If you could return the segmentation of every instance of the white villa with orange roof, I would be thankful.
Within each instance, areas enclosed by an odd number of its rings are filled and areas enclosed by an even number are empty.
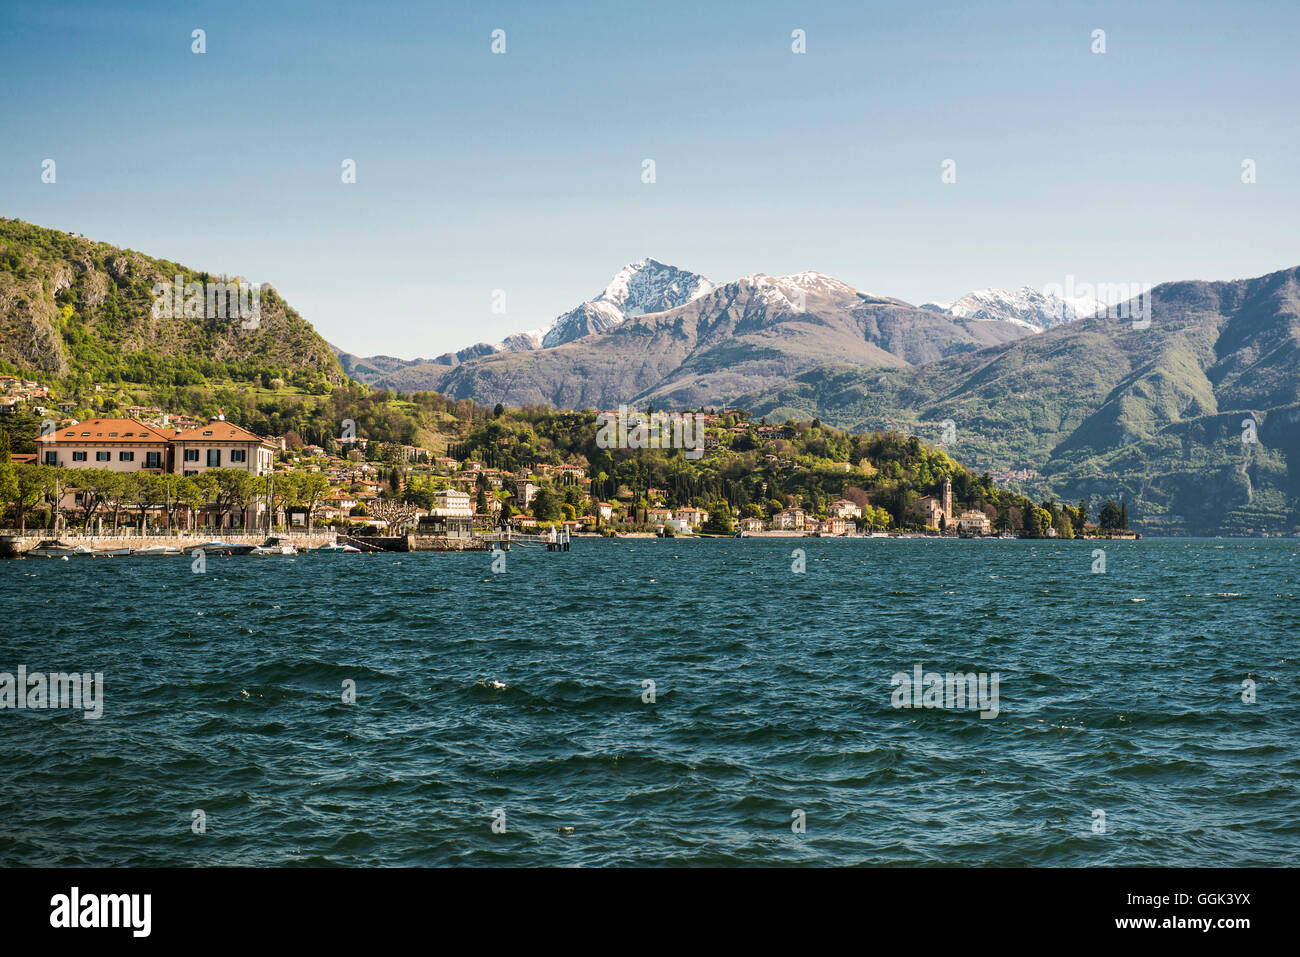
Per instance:
[[[860,507],[850,499],[840,499],[830,503],[828,507],[828,511],[831,516],[846,519],[854,519],[862,517],[862,511]]]
[[[173,470],[186,475],[195,475],[210,468],[233,468],[248,471],[254,475],[267,474],[273,470],[276,447],[271,442],[233,423],[219,419],[199,428],[175,431],[171,439],[175,460]]]
[[[673,515],[674,518],[680,520],[692,528],[696,528],[708,521],[709,515],[707,511],[688,506],[677,508]]]
[[[71,468],[95,468],[121,472],[148,471],[160,472],[171,471],[171,445],[169,436],[162,430],[131,419],[115,418],[97,418],[67,426],[38,438],[38,462],[43,465]]]
[[[274,467],[275,445],[236,424],[219,419],[193,429],[163,429],[125,418],[96,418],[66,426],[38,438],[38,463],[72,468],[97,468],[115,471],[139,471],[166,472],[195,475],[210,468],[236,468],[260,475],[270,473]]]

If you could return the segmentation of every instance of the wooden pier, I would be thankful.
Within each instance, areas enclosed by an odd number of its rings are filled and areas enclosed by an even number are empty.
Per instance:
[[[500,532],[487,533],[479,537],[492,545],[498,546],[507,551],[514,545],[527,548],[532,547],[544,547],[549,551],[570,551],[571,541],[567,536],[562,536],[553,542],[548,535],[540,534],[517,533],[510,531]]]

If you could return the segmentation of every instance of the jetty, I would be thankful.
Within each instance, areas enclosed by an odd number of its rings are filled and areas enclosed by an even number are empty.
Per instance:
[[[369,552],[396,552],[400,553],[423,552],[489,551],[498,548],[508,551],[513,547],[530,548],[544,548],[548,551],[567,552],[571,547],[569,536],[559,536],[554,540],[543,534],[526,534],[505,530],[483,533],[449,534],[445,533],[430,534],[423,530],[416,530],[403,535],[373,535],[338,533],[338,542]]]
[[[337,540],[342,544],[351,545],[367,552],[443,552],[488,551],[489,547],[485,540],[477,536],[454,537],[426,535],[410,532],[404,535],[377,535],[349,534],[340,532]]]
[[[566,534],[553,539],[545,534],[518,533],[508,530],[484,534],[480,536],[493,547],[499,547],[507,551],[514,545],[526,548],[544,548],[548,551],[569,551],[571,547],[571,538]]]

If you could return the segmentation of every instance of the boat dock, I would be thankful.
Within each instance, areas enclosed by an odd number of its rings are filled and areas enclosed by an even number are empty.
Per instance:
[[[568,536],[559,536],[553,541],[545,534],[523,534],[506,530],[480,534],[473,533],[425,534],[418,531],[398,536],[350,535],[342,532],[338,533],[338,542],[369,552],[439,552],[486,551],[498,548],[508,551],[514,546],[525,548],[544,548],[548,551],[570,551],[571,543]]]
[[[567,535],[560,536],[554,541],[546,534],[531,534],[506,531],[486,534],[481,537],[492,545],[500,547],[508,552],[513,544],[522,547],[544,547],[549,551],[569,551],[571,547],[571,538]]]

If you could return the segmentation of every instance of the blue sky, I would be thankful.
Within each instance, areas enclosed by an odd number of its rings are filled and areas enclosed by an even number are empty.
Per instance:
[[[1300,264],[1295,224],[1300,206],[1300,60],[1293,51],[1300,13],[1297,3],[649,3],[191,3],[75,4],[6,2],[0,10],[0,213],[201,267],[270,282],[334,344],[359,353],[428,356],[541,325],[599,291],[623,263],[650,256],[723,281],[753,272],[823,271],[866,291],[916,301],[953,298],[976,287],[1060,284],[1242,278]],[[41,183],[41,161],[57,161],[57,183]],[[340,182],[343,159],[357,161],[357,183]],[[491,32],[506,30],[506,54],[491,54]],[[942,184],[940,163],[956,160],[957,183]],[[807,54],[791,53],[793,29],[806,31]],[[207,53],[191,53],[193,29],[206,30]],[[1091,53],[1093,29],[1106,30],[1106,54]],[[1241,162],[1256,161],[1257,183],[1241,183]],[[656,161],[656,183],[641,183],[642,160]],[[491,312],[494,289],[505,289],[506,314]]]

